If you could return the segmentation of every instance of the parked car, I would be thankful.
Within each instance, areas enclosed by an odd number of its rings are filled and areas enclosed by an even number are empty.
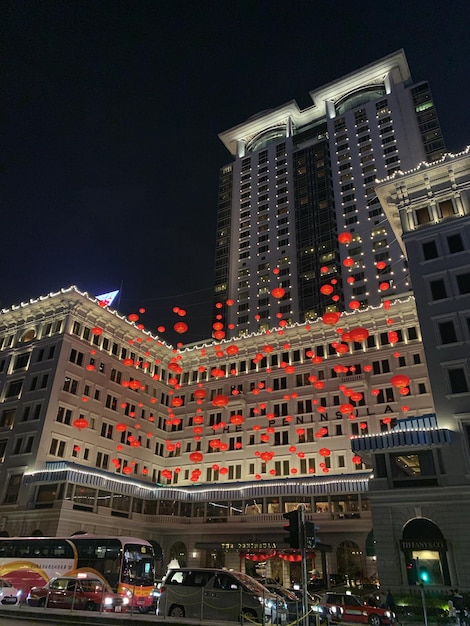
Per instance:
[[[321,598],[321,603],[329,609],[332,621],[356,622],[376,626],[387,625],[392,624],[395,619],[395,614],[388,609],[381,608],[369,605],[359,597],[351,594],[332,592],[326,592]]]
[[[303,598],[301,589],[288,589],[277,583],[272,584],[268,582],[264,586],[270,591],[280,596],[285,602],[288,612],[288,622],[297,622],[304,613],[303,608]],[[307,591],[307,597],[308,613],[309,617],[308,621],[309,625],[316,626],[318,614],[320,623],[327,620],[328,610],[319,603],[319,596],[314,596]]]
[[[241,615],[252,620],[276,623],[279,607],[285,609],[285,605],[279,596],[270,592],[255,579],[243,573],[232,570],[204,568],[181,568],[169,570],[162,582],[158,604],[157,614],[162,616],[183,617],[223,621],[240,621]]]
[[[44,587],[32,587],[27,597],[28,605],[36,607],[59,608],[73,608],[93,611],[98,610],[120,612],[126,610],[130,599],[126,596],[108,591],[102,580],[93,578],[65,577],[52,578]]]
[[[317,624],[317,615],[318,615],[320,623],[327,622],[329,615],[329,611],[327,607],[321,603],[321,597],[317,594],[313,594],[307,591],[307,599],[309,606],[309,610],[311,611],[309,619],[309,623],[315,625]],[[301,602],[302,600],[302,590],[299,588],[293,588],[289,590],[296,595]]]
[[[3,578],[0,578],[0,601],[1,605],[16,605],[20,603],[21,597],[21,590],[17,589],[7,580]]]

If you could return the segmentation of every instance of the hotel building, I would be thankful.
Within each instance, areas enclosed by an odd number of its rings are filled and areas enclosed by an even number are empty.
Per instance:
[[[215,304],[230,300],[237,303],[226,311],[224,320],[227,336],[241,335],[275,326],[277,313],[290,322],[310,321],[330,309],[347,310],[352,300],[362,308],[379,305],[384,295],[407,293],[411,287],[404,255],[384,215],[375,191],[375,181],[399,170],[406,171],[423,161],[431,161],[441,157],[445,148],[429,86],[426,82],[413,83],[403,50],[310,92],[312,105],[302,111],[295,101],[262,112],[219,135],[233,158],[220,172],[215,270]],[[336,280],[338,300],[334,304],[320,290],[326,279]],[[347,249],[338,243],[338,234],[349,231],[354,236]],[[283,289],[278,302],[270,296],[274,287]],[[378,288],[383,282],[389,285],[385,292]],[[214,322],[221,310],[214,308]],[[378,275],[377,262],[384,264]]]
[[[429,505],[459,491],[454,480],[462,466],[454,450],[464,450],[465,419],[440,419],[439,411],[449,413],[451,404],[432,397],[423,340],[439,321],[417,321],[424,292],[411,293],[405,247],[401,247],[395,212],[377,198],[374,181],[381,176],[393,190],[407,178],[398,172],[441,157],[444,147],[428,84],[412,82],[403,52],[399,52],[311,93],[313,105],[303,112],[293,103],[265,112],[220,135],[235,161],[222,169],[220,183],[213,339],[176,350],[145,329],[145,314],[125,317],[74,287],[0,311],[0,531],[12,535],[69,535],[74,532],[136,534],[154,542],[162,574],[173,557],[184,565],[223,566],[272,575],[287,583],[300,577],[300,565],[286,543],[283,514],[304,503],[307,519],[320,527],[316,548],[308,553],[308,571],[321,579],[337,573],[351,581],[377,578],[395,591],[409,588],[409,560],[428,557],[435,587],[469,587],[457,514],[448,525]],[[454,348],[448,345],[427,354],[440,390],[450,379],[462,388],[466,364],[442,377],[437,361]],[[439,530],[432,555],[417,549],[423,527],[416,520],[428,518]],[[408,200],[398,196],[409,214],[419,195]],[[466,204],[455,199],[456,216],[464,217]],[[415,289],[414,269],[422,262],[408,256]],[[464,343],[466,330],[459,316],[458,337]],[[434,170],[421,164],[418,178]],[[326,323],[324,313],[342,315]],[[441,314],[448,323],[453,305]],[[433,217],[444,215],[434,203]]]

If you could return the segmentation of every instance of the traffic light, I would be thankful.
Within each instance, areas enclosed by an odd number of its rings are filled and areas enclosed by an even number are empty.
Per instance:
[[[408,561],[406,566],[407,570],[408,584],[409,584],[413,585],[418,583],[419,582],[418,577],[417,564],[416,559],[412,559]]]
[[[285,542],[289,544],[291,548],[298,549],[300,546],[299,519],[299,510],[294,510],[283,514],[283,517],[289,521],[289,524],[284,525],[284,530],[290,535],[285,538]]]
[[[309,550],[313,550],[320,541],[316,531],[320,530],[320,527],[309,521],[305,521],[305,543],[306,543],[305,547]]]
[[[430,582],[430,577],[429,572],[427,568],[423,566],[419,566],[419,582],[426,584]]]

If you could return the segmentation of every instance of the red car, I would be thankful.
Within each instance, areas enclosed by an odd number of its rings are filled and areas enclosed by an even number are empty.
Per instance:
[[[97,610],[119,612],[126,610],[129,599],[125,596],[107,591],[106,587],[100,579],[72,577],[58,577],[51,579],[44,587],[32,587],[27,597],[28,605],[36,607],[59,608],[69,609],[73,608],[93,611]]]
[[[330,613],[332,621],[356,622],[376,626],[389,625],[393,623],[395,619],[395,614],[388,609],[372,606],[364,602],[360,597],[344,593],[332,592],[328,592],[321,597],[321,604],[326,606]]]

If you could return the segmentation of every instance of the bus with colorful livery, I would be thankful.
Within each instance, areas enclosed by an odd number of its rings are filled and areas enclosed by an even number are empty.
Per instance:
[[[13,586],[22,591],[22,598],[26,598],[31,587],[43,585],[53,577],[67,575],[72,576],[86,573],[102,579],[112,591],[125,594],[129,597],[129,605],[141,612],[147,612],[152,608],[155,579],[155,558],[153,548],[148,541],[132,537],[112,536],[101,536],[89,534],[77,534],[67,538],[43,537],[0,537],[0,576],[11,582]]]

